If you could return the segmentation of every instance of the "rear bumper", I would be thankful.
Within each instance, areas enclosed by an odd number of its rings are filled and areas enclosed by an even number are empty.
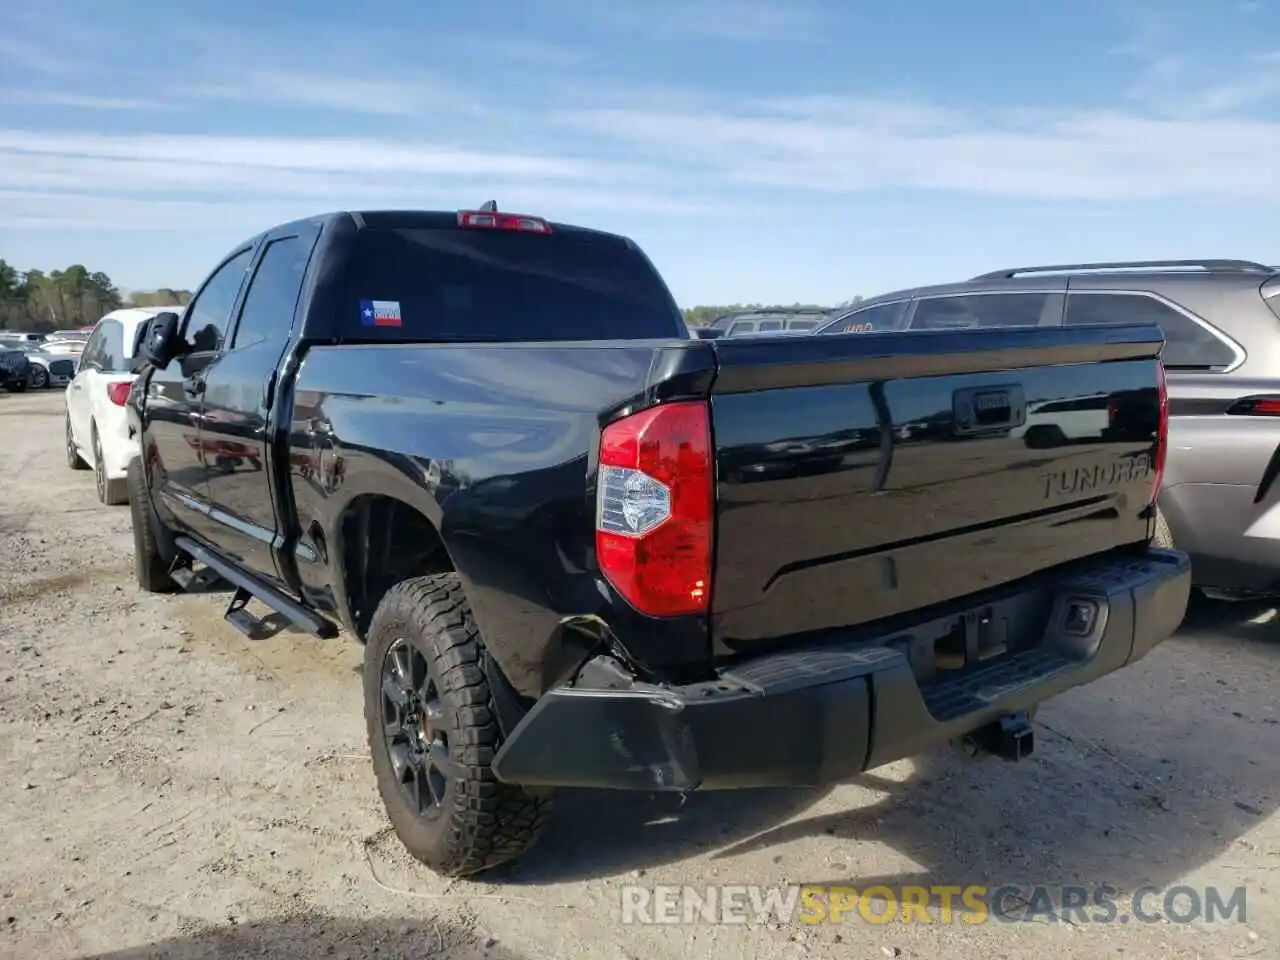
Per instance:
[[[982,604],[996,622],[1038,623],[1035,637],[1006,637],[1009,652],[921,683],[912,667],[913,644],[944,621],[955,622],[956,614],[880,637],[767,654],[732,666],[714,681],[681,687],[637,683],[604,657],[589,664],[575,686],[551,689],[517,724],[494,760],[494,774],[509,783],[655,791],[815,785],[844,779],[952,740],[1135,662],[1175,631],[1183,619],[1190,588],[1190,562],[1182,552],[1153,550],[1144,555],[1096,562],[1046,577]],[[1092,611],[1091,625],[1066,613],[1077,603]]]

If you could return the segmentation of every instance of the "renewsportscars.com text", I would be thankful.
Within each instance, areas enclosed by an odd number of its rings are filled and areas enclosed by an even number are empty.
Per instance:
[[[797,923],[810,925],[852,922],[915,924],[1065,922],[1078,925],[1124,923],[1244,923],[1247,918],[1247,893],[1245,887],[1226,888],[1162,887],[1146,886],[1127,893],[1109,885],[1008,885],[996,886],[870,886],[861,889],[843,885],[767,886],[751,885],[623,887],[621,922],[633,924],[686,924]]]

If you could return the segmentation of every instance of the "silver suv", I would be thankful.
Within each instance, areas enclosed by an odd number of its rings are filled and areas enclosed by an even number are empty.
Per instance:
[[[757,335],[800,334],[811,333],[824,324],[831,315],[829,311],[800,309],[781,311],[756,311],[719,317],[707,326],[713,337],[735,337]]]
[[[998,270],[962,282],[903,290],[864,300],[817,330],[818,334],[896,330],[1076,325],[1134,321],[1154,321],[1164,330],[1170,404],[1170,449],[1160,504],[1159,537],[1192,555],[1194,581],[1205,593],[1222,598],[1280,595],[1280,409],[1280,269],[1250,261],[1217,259],[1057,265]]]

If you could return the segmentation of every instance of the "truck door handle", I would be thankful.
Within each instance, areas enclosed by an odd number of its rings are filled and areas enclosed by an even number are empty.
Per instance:
[[[190,397],[200,397],[205,391],[205,381],[201,378],[193,378],[183,381],[183,387],[184,393]]]

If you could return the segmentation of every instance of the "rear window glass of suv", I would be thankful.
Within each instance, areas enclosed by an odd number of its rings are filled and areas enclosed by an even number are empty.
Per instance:
[[[1194,320],[1170,306],[1151,296],[1142,294],[1092,293],[1073,293],[1068,298],[1065,323],[1069,325],[1139,322],[1155,323],[1161,327],[1166,340],[1163,352],[1164,363],[1168,368],[1209,369],[1229,367],[1236,359],[1235,351],[1219,337]]]
[[[666,285],[643,253],[619,239],[563,230],[549,235],[510,231],[433,228],[402,229],[372,228],[359,231],[350,259],[343,327],[350,336],[379,341],[532,341],[602,339],[687,338],[685,323]]]
[[[817,332],[821,334],[852,333],[861,333],[891,330],[897,326],[909,301],[902,300],[865,307],[844,315],[820,328]]]

